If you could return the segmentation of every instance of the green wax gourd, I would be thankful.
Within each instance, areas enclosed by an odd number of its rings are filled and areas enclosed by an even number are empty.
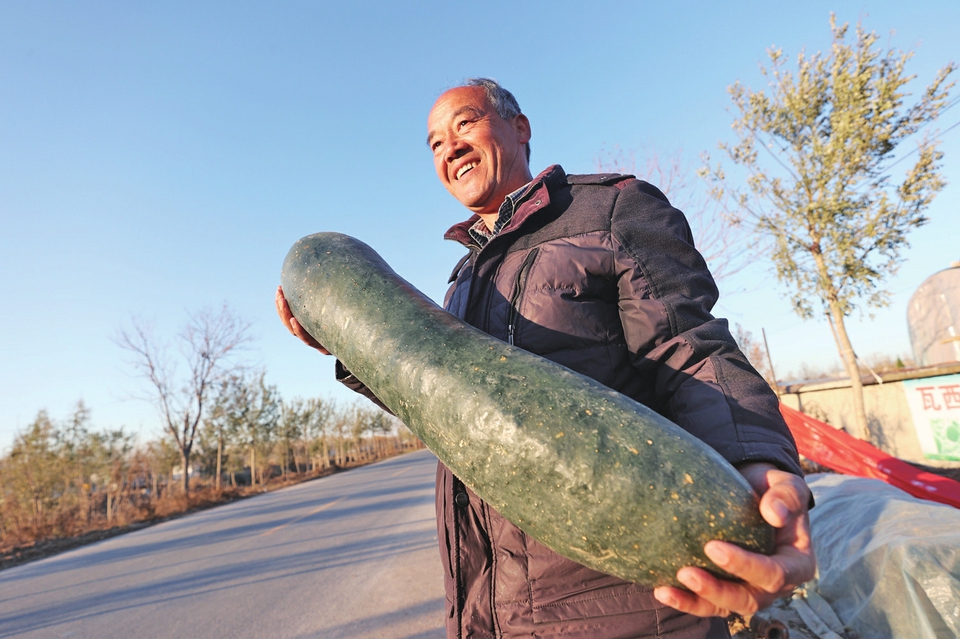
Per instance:
[[[304,328],[331,352],[387,406],[470,488],[526,533],[562,555],[597,570],[645,585],[677,585],[676,570],[690,564],[723,574],[703,553],[703,545],[712,538],[730,541],[755,552],[772,553],[775,532],[759,515],[757,497],[743,477],[713,449],[645,406],[567,368],[496,339],[454,317],[398,276],[373,249],[350,236],[321,232],[299,240],[287,254],[280,282],[293,314]]]

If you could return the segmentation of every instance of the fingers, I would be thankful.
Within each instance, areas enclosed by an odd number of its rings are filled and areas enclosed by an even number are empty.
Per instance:
[[[719,605],[701,595],[705,589],[704,582],[713,578],[707,573],[697,568],[688,567],[678,571],[678,578],[689,591],[671,587],[659,587],[654,590],[654,596],[660,603],[689,614],[701,617],[709,617],[713,616],[726,617],[732,611]]]
[[[332,354],[303,328],[293,314],[283,294],[282,287],[278,287],[275,297],[275,302],[278,314],[289,332],[309,346],[326,355]]]
[[[772,483],[770,490],[763,497],[761,510],[770,524],[777,527],[774,554],[766,555],[750,552],[733,544],[719,541],[708,542],[703,549],[707,557],[719,567],[742,581],[743,592],[727,587],[715,589],[702,593],[716,604],[742,614],[750,614],[789,593],[797,586],[813,578],[816,566],[809,529],[809,518],[806,511],[806,489],[799,491],[793,482]],[[778,487],[783,489],[779,494],[769,494],[778,492]]]
[[[741,466],[740,471],[761,498],[759,506],[761,514],[768,523],[777,528],[785,527],[794,517],[801,516],[806,513],[810,497],[809,488],[800,476],[780,470],[769,463],[752,463]]]
[[[293,319],[293,315],[283,294],[282,287],[278,286],[275,297],[275,302],[278,314],[281,320],[287,329],[292,334],[296,336],[296,331],[292,328],[290,320]]]
[[[769,488],[762,495],[760,503],[760,511],[765,520],[776,528],[783,528],[794,518],[805,514],[810,494],[809,489],[802,479],[794,475],[777,470],[773,470],[768,473]]]
[[[690,591],[669,587],[655,589],[654,596],[663,603],[684,612],[698,616],[718,616],[725,617],[734,612],[745,615],[752,614],[775,600],[777,596],[753,585],[719,579],[703,569],[692,567],[686,567],[677,572],[677,580]]]
[[[788,582],[787,574],[794,562],[792,556],[781,554],[770,556],[750,552],[730,543],[715,541],[711,541],[704,546],[706,556],[719,567],[743,581],[755,593],[779,594]],[[738,607],[732,608],[740,612]]]
[[[740,469],[761,497],[760,511],[765,520],[777,529],[774,554],[768,556],[750,552],[730,543],[719,541],[708,542],[703,548],[707,557],[719,567],[742,581],[737,582],[720,579],[700,568],[686,567],[677,572],[677,580],[690,591],[665,586],[654,590],[655,597],[661,602],[684,612],[700,616],[725,616],[732,612],[747,615],[752,614],[791,592],[795,587],[813,578],[816,566],[810,535],[808,509],[809,489],[800,477],[779,470],[768,464],[752,464]]]

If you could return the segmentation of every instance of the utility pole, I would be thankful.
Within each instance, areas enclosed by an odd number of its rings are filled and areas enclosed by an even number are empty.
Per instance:
[[[764,342],[765,350],[774,384],[774,390],[778,398],[780,398],[780,391],[772,360],[768,343],[764,328],[761,328]]]

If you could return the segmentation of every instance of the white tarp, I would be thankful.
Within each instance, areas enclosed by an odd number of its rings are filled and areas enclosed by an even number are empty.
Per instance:
[[[819,474],[806,477],[816,499],[816,507],[810,512],[814,546],[818,562],[818,579],[812,586],[828,601],[845,626],[856,631],[862,638],[933,639],[960,637],[960,509],[918,499],[881,481],[834,474]]]

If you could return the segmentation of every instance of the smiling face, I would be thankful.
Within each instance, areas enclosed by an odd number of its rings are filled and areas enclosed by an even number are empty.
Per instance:
[[[441,95],[434,105],[428,117],[428,143],[433,153],[436,172],[442,183],[453,196],[472,211],[483,216],[496,216],[505,197],[531,180],[531,176],[525,154],[525,144],[530,140],[530,126],[526,116],[520,114],[508,120],[501,118],[489,100],[484,89],[478,85],[453,88]]]

